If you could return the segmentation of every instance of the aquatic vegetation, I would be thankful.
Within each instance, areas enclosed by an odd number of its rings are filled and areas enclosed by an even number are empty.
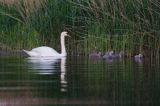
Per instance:
[[[1,30],[0,32],[1,38],[6,37],[6,39],[0,40],[0,42],[13,47],[18,47],[14,49],[24,48],[24,46],[28,48],[34,47],[36,45],[44,45],[55,46],[59,41],[57,36],[61,31],[66,30],[70,32],[75,40],[67,42],[67,46],[71,49],[69,51],[72,55],[74,51],[78,54],[88,55],[90,53],[94,51],[104,53],[111,50],[119,52],[122,51],[128,56],[132,56],[136,53],[141,53],[146,56],[159,56],[160,52],[160,45],[159,47],[160,39],[159,33],[160,25],[160,19],[159,21],[160,13],[160,2],[157,0],[152,1],[140,0],[142,1],[136,0],[129,1],[127,0],[116,1],[110,0],[102,0],[98,1],[94,0],[40,0],[36,1],[34,0],[30,0],[33,2],[29,2],[26,0],[24,0],[17,3],[0,3],[1,7],[0,8],[0,26]],[[16,31],[19,32],[26,32],[26,28],[29,31],[28,36],[30,36],[30,45],[26,46],[26,44],[22,43],[25,38],[22,33],[20,42],[18,39],[20,35],[17,37]],[[10,35],[14,35],[17,40],[14,45],[11,39]],[[6,32],[15,33],[5,36]],[[22,28],[16,27],[20,25],[24,26]],[[15,46],[18,41],[18,46]],[[60,48],[59,45],[55,47]],[[35,41],[35,35],[36,37],[36,44]]]
[[[8,29],[4,30],[1,32],[0,33],[0,39],[1,43],[5,44],[11,47],[11,48],[17,50],[15,49],[21,50],[21,47],[25,47],[30,48],[34,45],[38,45],[39,44],[38,37],[38,32],[30,27],[28,26],[24,26],[20,24],[18,24],[16,25],[9,30]]]
[[[96,47],[97,51],[99,51],[98,49],[104,49],[103,47],[105,46],[107,50],[114,50],[118,51],[123,50],[129,56],[134,55],[132,54],[140,52],[145,55],[149,55],[151,54],[155,56],[159,56],[159,49],[157,52],[158,45],[156,47],[155,42],[159,41],[159,29],[160,27],[158,17],[160,17],[159,14],[159,9],[160,5],[159,1],[155,0],[156,1],[135,0],[131,1],[123,0],[114,2],[113,0],[109,0],[107,1],[103,0],[101,1],[89,0],[83,1],[83,2],[79,0],[77,4],[77,1],[76,3],[72,1],[73,4],[79,6],[86,13],[84,19],[88,19],[86,21],[87,25],[87,29],[84,31],[88,32],[89,37],[88,35],[85,39],[83,39],[88,41],[89,42],[84,44],[91,44],[90,47],[87,45],[88,48],[92,48],[92,46]],[[91,42],[86,39],[86,38],[91,37]],[[102,38],[104,40],[99,41],[98,42],[98,38]],[[98,46],[105,42],[103,46]],[[149,51],[150,53],[146,52]],[[93,42],[95,43],[90,43]]]

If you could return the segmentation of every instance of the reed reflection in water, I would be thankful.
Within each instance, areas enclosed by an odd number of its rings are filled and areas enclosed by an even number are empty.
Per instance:
[[[57,101],[59,101],[59,95],[64,92],[67,92],[66,68],[66,59],[65,57],[61,58],[51,58],[53,57],[47,58],[42,58],[30,57],[23,60],[23,58],[12,58],[6,57],[8,58],[0,58],[1,62],[0,70],[1,68],[0,77],[1,77],[0,82],[0,106],[13,105],[17,106],[19,105],[21,106],[26,105],[30,106],[35,105],[44,105],[42,106],[49,104],[57,104]],[[62,101],[60,100],[63,105],[63,99]]]
[[[0,105],[5,106],[11,105],[20,106],[38,106],[59,105],[59,106],[63,105],[74,106],[78,105],[95,106],[107,105],[138,106],[148,106],[159,105],[160,95],[159,96],[160,90],[160,71],[159,62],[151,60],[147,60],[143,59],[140,61],[136,61],[133,59],[125,59],[127,60],[119,59],[108,60],[100,59],[90,59],[83,57],[54,58],[29,58],[9,57],[5,58],[0,56]]]

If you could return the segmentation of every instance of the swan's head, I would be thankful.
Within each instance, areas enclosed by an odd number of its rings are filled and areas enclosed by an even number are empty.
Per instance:
[[[61,36],[66,37],[66,36],[70,37],[70,35],[68,35],[68,32],[64,31],[61,33]]]
[[[111,52],[110,50],[109,55],[112,56],[114,52],[112,50]]]
[[[142,58],[144,56],[141,54],[139,54],[139,57]]]

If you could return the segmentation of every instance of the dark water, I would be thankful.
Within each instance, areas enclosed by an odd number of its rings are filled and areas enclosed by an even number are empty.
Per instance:
[[[108,106],[151,106],[160,105],[160,71],[159,62],[154,59],[144,59],[141,61],[134,61],[131,57],[130,59],[114,60],[90,59],[82,57],[70,57],[58,59],[52,58],[40,58],[42,59],[35,58],[13,57],[1,57],[0,60],[0,106],[61,106],[65,105],[66,106],[103,106],[101,105]]]

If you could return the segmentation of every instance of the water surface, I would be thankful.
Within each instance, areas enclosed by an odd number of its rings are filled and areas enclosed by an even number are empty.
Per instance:
[[[72,57],[70,56],[66,58],[36,58],[14,57],[0,57],[0,106],[6,106],[10,105],[19,106],[52,106],[56,105],[60,106],[63,105],[72,106],[74,105],[99,106],[103,105],[108,106],[144,106],[154,106],[160,104],[160,72],[159,62],[154,59],[145,59],[136,61],[131,58],[129,59],[116,59],[112,60],[94,59],[90,59],[83,57]]]

